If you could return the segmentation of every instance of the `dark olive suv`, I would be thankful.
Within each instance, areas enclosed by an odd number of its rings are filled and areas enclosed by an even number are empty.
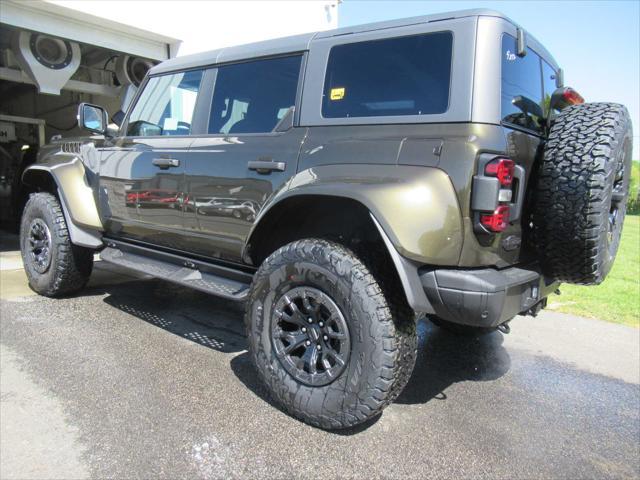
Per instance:
[[[536,314],[562,282],[593,284],[603,281],[614,260],[625,213],[631,154],[631,122],[623,105],[584,102],[576,91],[563,85],[562,71],[543,46],[512,21],[492,11],[463,11],[321,32],[225,49],[170,60],[152,68],[118,129],[107,126],[108,114],[98,106],[81,104],[78,122],[94,136],[55,142],[42,150],[38,162],[24,173],[23,180],[33,191],[21,219],[21,249],[31,288],[46,296],[68,295],[84,287],[91,272],[94,252],[99,250],[102,260],[246,304],[246,327],[250,354],[260,376],[278,402],[295,417],[327,429],[356,425],[380,413],[404,389],[416,361],[416,319],[425,315],[442,328],[464,335],[509,330],[508,323],[517,314]]]

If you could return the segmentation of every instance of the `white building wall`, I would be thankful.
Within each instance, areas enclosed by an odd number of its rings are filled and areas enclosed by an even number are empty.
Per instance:
[[[52,3],[62,5],[69,8],[137,27],[145,30],[179,39],[183,42],[178,51],[178,56],[268,39],[309,32],[337,28],[338,16],[338,0],[260,1],[233,1],[175,0],[153,1],[146,0],[112,1],[98,0],[88,1],[66,0],[46,0]]]

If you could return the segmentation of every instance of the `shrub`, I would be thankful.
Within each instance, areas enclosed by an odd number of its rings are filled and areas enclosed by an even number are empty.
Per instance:
[[[629,195],[627,203],[627,213],[636,215],[640,214],[640,161],[632,161],[631,179],[629,189]]]

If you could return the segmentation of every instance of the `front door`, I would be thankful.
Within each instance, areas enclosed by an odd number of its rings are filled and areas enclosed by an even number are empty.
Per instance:
[[[259,211],[272,194],[297,171],[298,154],[307,129],[292,127],[301,67],[302,54],[220,66],[216,70],[207,134],[195,138],[190,148],[186,174],[188,197],[185,201],[185,226],[189,236],[189,250],[204,256],[239,262],[246,239]]]
[[[195,107],[203,71],[189,71],[154,77],[146,83],[124,127],[125,136],[117,138],[102,151],[100,171],[100,208],[108,235],[178,249],[184,247],[184,224],[183,201],[186,194],[185,175],[189,147],[193,140]]]

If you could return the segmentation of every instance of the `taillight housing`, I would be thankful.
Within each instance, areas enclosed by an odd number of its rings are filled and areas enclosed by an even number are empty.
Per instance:
[[[485,175],[498,178],[501,186],[508,187],[512,184],[514,175],[515,163],[513,160],[505,158],[498,158],[486,164],[485,169]]]
[[[585,100],[578,92],[570,87],[560,87],[554,91],[550,99],[549,108],[552,110],[556,110],[560,111],[572,105],[583,104]]]
[[[509,223],[509,219],[510,207],[507,205],[499,205],[496,209],[492,214],[480,214],[480,223],[491,232],[496,232],[496,233],[504,231],[507,227]]]
[[[578,92],[571,88],[567,87],[562,94],[563,99],[569,104],[571,105],[584,104],[584,99]]]
[[[524,198],[524,187],[525,169],[513,160],[503,154],[481,153],[477,159],[478,165],[477,172],[473,179],[471,194],[471,210],[473,217],[473,228],[481,244],[487,244],[492,241],[494,235],[508,230],[512,224],[520,219],[522,205]]]

